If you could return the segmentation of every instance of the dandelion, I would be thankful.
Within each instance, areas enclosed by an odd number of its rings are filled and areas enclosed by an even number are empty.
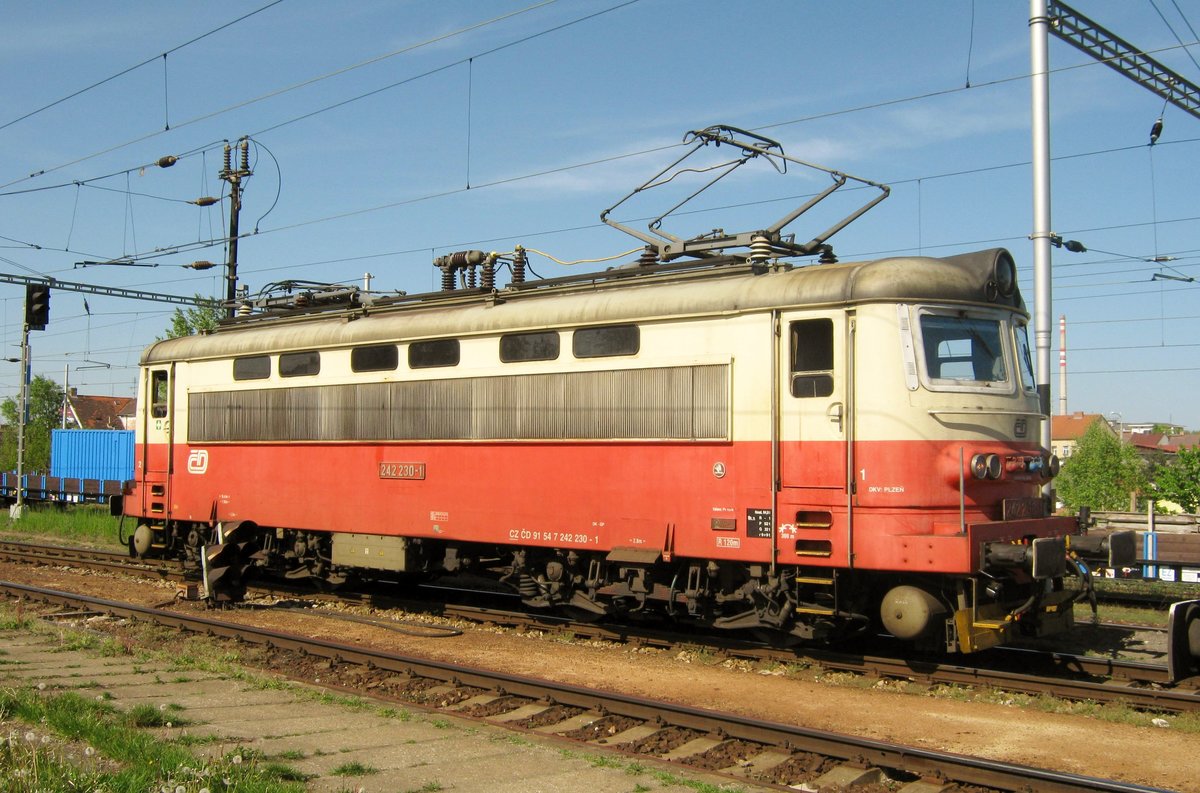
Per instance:
[[[84,751],[84,755],[89,757],[94,756],[96,750],[92,746],[87,746]]]
[[[159,707],[160,712],[164,712],[167,710],[168,706],[166,703],[161,703]]]
[[[49,735],[43,735],[41,739],[41,743],[44,745],[50,743],[51,739]]]
[[[243,761],[243,757],[239,754],[232,757],[231,762],[235,765],[240,765]]]
[[[172,728],[173,727],[173,723],[168,721],[165,725],[167,729],[168,728]]]
[[[46,687],[46,685],[43,681],[42,683],[38,683],[37,687],[39,691],[44,691]]]
[[[35,741],[37,737],[35,733],[29,730],[24,736],[26,741],[31,743]]]
[[[206,787],[202,787],[198,792],[199,793],[210,793],[210,789]]]
[[[175,793],[187,793],[186,788],[184,785],[178,785],[175,789]]]

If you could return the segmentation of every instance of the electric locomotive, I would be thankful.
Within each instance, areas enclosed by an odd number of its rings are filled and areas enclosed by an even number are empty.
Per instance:
[[[773,225],[752,232],[681,237],[663,231],[660,216],[642,233],[609,217],[617,204],[601,218],[647,243],[640,259],[605,271],[553,279],[526,279],[527,250],[441,256],[442,291],[373,299],[352,287],[263,299],[212,333],[158,342],[142,354],[135,480],[123,501],[124,513],[138,519],[130,553],[174,555],[194,562],[213,601],[240,598],[249,576],[261,571],[334,585],[353,579],[488,582],[534,606],[597,615],[657,615],[724,630],[749,630],[794,640],[830,640],[878,627],[918,644],[965,653],[1071,626],[1073,602],[1091,586],[1084,555],[1119,565],[1132,556],[1131,534],[1093,543],[1078,519],[1053,515],[1044,491],[1058,463],[1039,443],[1040,406],[1014,259],[1001,249],[940,258],[911,256],[838,263],[827,239],[888,194],[886,186],[790,158],[774,141],[729,126],[689,132],[689,153],[629,195],[671,182],[686,157],[715,145],[736,153],[713,180],[752,160],[817,168],[831,178],[831,187]],[[868,202],[803,244],[782,232],[795,219],[850,182],[874,192]],[[503,265],[513,272],[509,285],[495,281]]]

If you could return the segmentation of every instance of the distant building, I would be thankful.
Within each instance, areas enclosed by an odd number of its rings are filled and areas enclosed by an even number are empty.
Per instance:
[[[111,429],[116,430],[133,429],[135,424],[136,397],[91,396],[78,394],[76,388],[70,388],[67,393],[64,402],[64,424],[66,428],[89,429]]]
[[[1122,434],[1123,439],[1128,441],[1140,450],[1150,450],[1171,455],[1177,454],[1180,449],[1191,449],[1200,447],[1200,433],[1182,433],[1176,434],[1154,433],[1127,433]]]
[[[1118,425],[1122,431],[1137,434],[1150,433],[1154,433],[1156,426],[1160,431],[1172,435],[1184,434],[1184,427],[1167,422],[1127,422],[1121,421]]]
[[[1051,433],[1052,453],[1058,456],[1059,460],[1066,460],[1073,454],[1079,440],[1092,425],[1098,422],[1115,437],[1116,433],[1106,419],[1101,414],[1086,414],[1081,411],[1069,414],[1054,415],[1050,418],[1052,422]]]

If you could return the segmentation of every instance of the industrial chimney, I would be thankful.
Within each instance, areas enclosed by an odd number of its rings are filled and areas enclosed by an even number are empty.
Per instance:
[[[1066,322],[1065,315],[1060,315],[1060,342],[1059,365],[1059,406],[1058,413],[1065,416],[1068,412],[1067,393],[1066,342]]]

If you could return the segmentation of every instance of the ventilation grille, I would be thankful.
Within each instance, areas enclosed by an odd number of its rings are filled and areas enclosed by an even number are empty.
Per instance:
[[[195,443],[230,441],[269,441],[661,439],[670,440],[727,440],[729,435],[728,398],[728,364],[648,369],[302,387],[191,393],[188,399],[188,442]]]

